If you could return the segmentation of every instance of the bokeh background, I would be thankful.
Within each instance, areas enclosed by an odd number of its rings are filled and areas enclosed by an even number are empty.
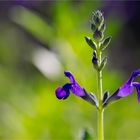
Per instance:
[[[72,72],[79,83],[89,91],[96,93],[97,89],[96,75],[91,63],[92,51],[85,41],[83,36],[92,36],[89,20],[91,16],[91,12],[98,9],[102,11],[105,17],[107,26],[105,34],[107,36],[112,35],[112,40],[110,45],[104,54],[109,56],[108,63],[103,73],[103,87],[104,91],[108,90],[111,94],[126,81],[133,70],[140,68],[140,2],[132,1],[86,1],[81,0],[75,1],[32,1],[17,0],[13,1],[0,1],[0,140],[80,140],[82,135],[83,129],[87,129],[91,135],[92,140],[97,138],[97,113],[94,107],[72,94],[67,100],[58,100],[55,96],[55,89],[69,80],[64,77],[63,70],[69,70]],[[105,111],[105,140],[128,140],[140,138],[140,105],[137,101],[136,90],[133,94],[109,106]]]

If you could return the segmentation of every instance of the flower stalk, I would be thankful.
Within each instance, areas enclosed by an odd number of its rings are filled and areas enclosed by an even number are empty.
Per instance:
[[[98,118],[97,116],[98,122],[98,140],[104,140],[104,114],[103,101],[103,97],[102,92],[103,94],[102,87],[102,73],[103,69],[106,64],[107,60],[107,58],[104,58],[102,61],[102,51],[107,47],[110,42],[110,37],[104,40],[103,41],[104,36],[104,32],[106,27],[104,18],[101,12],[99,11],[97,11],[92,13],[91,27],[92,27],[91,29],[93,33],[93,37],[94,41],[93,41],[96,45],[96,50],[95,48],[94,53],[97,54],[93,56],[92,62],[94,67],[97,72],[97,83],[98,99],[99,104],[98,107]],[[96,55],[96,60],[95,58]]]
[[[102,98],[103,100],[102,93],[102,69],[98,69],[97,72],[97,76],[98,86],[97,84],[98,88],[98,98],[99,102],[98,115],[98,139],[100,140],[104,140],[104,110],[102,104]],[[101,54],[100,48],[99,50],[98,48],[97,54],[99,65],[100,67],[102,59]],[[99,49],[99,44],[97,45],[98,47]]]

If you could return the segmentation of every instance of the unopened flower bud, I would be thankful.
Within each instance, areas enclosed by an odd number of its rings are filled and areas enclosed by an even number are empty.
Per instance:
[[[103,33],[97,29],[96,29],[94,33],[93,32],[93,37],[94,39],[99,41],[103,39]]]
[[[94,23],[98,29],[99,26],[100,28],[101,26],[104,22],[104,18],[102,14],[98,9],[96,12],[93,12],[92,17],[92,23]]]
[[[98,59],[95,51],[93,53],[92,62],[95,69],[99,69],[98,63]]]
[[[96,52],[95,51],[93,52],[92,63],[97,64],[98,59],[97,58]]]
[[[110,92],[106,91],[103,96],[102,103],[104,104],[109,97],[109,93]]]

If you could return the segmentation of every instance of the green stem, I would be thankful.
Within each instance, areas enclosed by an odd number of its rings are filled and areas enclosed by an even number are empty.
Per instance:
[[[98,70],[97,73],[98,77],[97,75],[98,81],[98,98],[99,102],[98,115],[98,140],[104,140],[104,125],[103,127],[104,123],[103,121],[104,121],[103,117],[104,119],[104,110],[102,104],[102,70]],[[102,60],[101,57],[101,51],[99,50],[97,50],[97,54],[99,65],[100,65]]]

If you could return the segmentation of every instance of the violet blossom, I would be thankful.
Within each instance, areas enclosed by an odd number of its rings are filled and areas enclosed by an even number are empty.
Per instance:
[[[96,96],[92,93],[87,92],[84,88],[81,87],[75,79],[72,73],[67,71],[64,72],[64,73],[66,77],[68,77],[70,79],[70,83],[67,83],[62,86],[63,87],[58,87],[55,92],[56,93],[56,97],[59,99],[67,99],[69,97],[70,93],[71,92],[77,96],[81,97],[81,98],[90,103],[98,108],[98,102]]]
[[[58,87],[55,92],[56,93],[56,97],[59,99],[65,99],[70,95],[70,91],[76,95],[77,96],[81,96],[79,97],[85,96],[85,91],[76,81],[72,73],[67,71],[64,72],[64,73],[66,77],[68,77],[70,79],[70,83],[67,83],[62,86],[63,87]]]
[[[126,84],[124,84],[113,94],[104,102],[104,106],[105,106],[109,103],[116,100],[121,98],[124,97],[125,97],[133,93],[134,87],[135,87],[137,92],[138,102],[140,102],[140,83],[138,82],[133,82],[134,79],[140,75],[140,70],[136,70],[134,71],[133,71],[130,77],[125,83]]]

